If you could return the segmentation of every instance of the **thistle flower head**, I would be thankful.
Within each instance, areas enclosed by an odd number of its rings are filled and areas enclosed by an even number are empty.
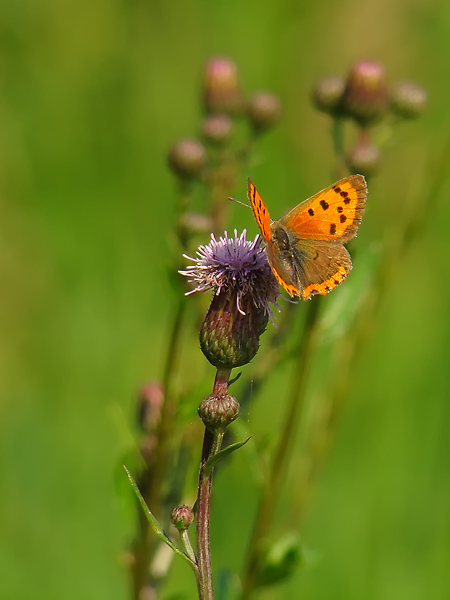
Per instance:
[[[274,126],[279,120],[281,113],[281,104],[279,99],[275,94],[268,92],[256,92],[251,98],[248,104],[247,111],[248,117],[251,124],[255,131],[261,131],[266,130]]]
[[[197,179],[201,174],[206,165],[207,159],[206,151],[202,143],[193,139],[182,139],[175,143],[170,149],[168,155],[168,164],[173,173],[178,177],[185,180]]]
[[[242,301],[245,296],[250,295],[255,306],[268,314],[272,313],[269,302],[275,303],[280,289],[267,261],[266,253],[258,234],[253,241],[246,240],[246,229],[239,237],[236,229],[232,238],[228,237],[227,231],[218,241],[212,233],[210,244],[198,246],[197,257],[184,256],[195,263],[179,273],[190,278],[190,283],[197,286],[187,294],[212,290],[218,295],[223,291],[232,290],[236,292],[237,308],[241,314],[246,315]]]
[[[347,163],[350,171],[360,173],[368,177],[376,173],[380,163],[381,157],[381,153],[378,147],[377,147],[367,140],[361,140],[352,148],[347,157]]]
[[[270,268],[259,235],[252,241],[246,240],[246,230],[239,237],[236,230],[232,239],[226,234],[218,240],[212,234],[210,244],[199,247],[196,258],[186,257],[196,263],[180,273],[190,278],[190,282],[196,286],[190,293],[197,291],[213,290],[215,294],[201,329],[200,336],[201,349],[210,363],[219,368],[231,369],[248,363],[255,355],[259,347],[259,338],[266,328],[268,320],[272,313],[270,302],[275,305],[278,292],[278,284]]]
[[[406,119],[412,119],[418,117],[425,111],[427,102],[427,93],[423,88],[414,82],[405,81],[396,85],[393,90],[391,96],[391,109],[399,116]]]
[[[353,65],[347,78],[345,90],[343,95],[342,104],[343,108],[347,115],[363,126],[371,124],[379,120],[386,114],[388,107],[388,91],[385,80],[385,71],[384,66],[376,62],[367,60],[361,60]]]
[[[204,105],[207,113],[223,113],[232,115],[240,112],[242,105],[242,97],[239,85],[237,68],[234,62],[230,59],[226,57],[216,57],[210,59],[206,65],[204,79]]]
[[[319,80],[312,91],[312,99],[314,104],[317,109],[333,116],[338,116],[341,112],[341,107],[342,99],[345,87],[345,80],[339,76],[333,76]]]

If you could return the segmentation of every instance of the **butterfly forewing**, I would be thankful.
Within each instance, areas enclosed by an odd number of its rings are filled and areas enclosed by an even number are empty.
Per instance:
[[[354,175],[341,180],[298,205],[277,223],[301,239],[330,240],[348,241],[355,235],[359,227],[364,210],[367,193],[366,183],[362,175]]]
[[[263,237],[266,242],[270,239],[270,216],[265,204],[255,187],[252,181],[248,177],[248,198],[251,204],[252,210]]]

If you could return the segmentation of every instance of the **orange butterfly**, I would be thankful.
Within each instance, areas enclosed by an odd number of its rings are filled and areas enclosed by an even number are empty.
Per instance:
[[[353,175],[339,181],[296,206],[284,217],[278,221],[271,222],[268,210],[252,181],[248,178],[248,196],[254,215],[266,244],[267,258],[273,272],[281,286],[293,297],[298,296],[308,299],[316,293],[324,295],[333,289],[346,278],[352,267],[351,258],[344,244],[356,235],[363,215],[367,193],[367,186],[363,175]]]

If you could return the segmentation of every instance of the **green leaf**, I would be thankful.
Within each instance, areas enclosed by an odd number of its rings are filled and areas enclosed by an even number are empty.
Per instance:
[[[196,573],[197,570],[197,565],[184,553],[179,550],[165,533],[158,521],[151,512],[146,504],[144,499],[133,477],[125,465],[123,465],[136,495],[138,499],[150,525],[158,537],[163,541],[178,555],[182,558],[193,568]]]
[[[258,586],[262,587],[272,585],[290,577],[301,562],[301,551],[299,542],[296,536],[291,534],[287,534],[267,549],[263,564],[258,577]]]
[[[231,445],[223,449],[219,452],[213,456],[205,463],[203,471],[206,478],[209,475],[215,465],[227,456],[233,452],[237,450],[247,443],[251,438],[251,436],[245,440]]]

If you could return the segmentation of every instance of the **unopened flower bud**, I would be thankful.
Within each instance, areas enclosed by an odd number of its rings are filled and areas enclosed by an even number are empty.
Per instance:
[[[223,395],[210,395],[203,400],[198,410],[198,414],[207,428],[214,431],[218,429],[223,430],[239,416],[240,412],[240,406],[235,397],[228,394]]]
[[[200,233],[210,232],[213,227],[212,218],[208,215],[197,213],[193,213],[189,212],[182,215],[181,223],[183,227],[187,229],[191,234]]]
[[[255,130],[260,131],[267,129],[275,125],[278,121],[281,114],[281,104],[279,99],[276,95],[269,92],[257,92],[251,98],[248,105],[247,112],[250,122]]]
[[[208,115],[204,120],[202,126],[202,133],[206,141],[216,144],[222,144],[228,141],[231,137],[234,131],[234,123],[228,115],[223,115],[215,114],[213,115]]]
[[[367,177],[375,174],[378,169],[381,157],[381,153],[380,150],[369,142],[363,142],[356,145],[350,152],[347,158],[348,169],[352,172],[359,173],[364,175]]]
[[[242,98],[238,82],[237,68],[234,62],[227,58],[221,57],[217,57],[210,60],[206,66],[204,88],[204,103],[206,111],[210,113],[216,113],[237,114],[242,108]]]
[[[401,82],[394,87],[391,96],[391,108],[397,115],[403,118],[415,118],[421,115],[425,110],[427,102],[427,92],[420,86],[413,82]]]
[[[264,332],[268,322],[268,313],[255,307],[252,297],[248,294],[240,299],[240,308],[242,312],[238,311],[237,294],[229,289],[214,296],[200,332],[200,346],[205,356],[211,364],[217,368],[229,369],[245,365],[251,361],[258,351],[260,335]]]
[[[371,124],[381,119],[386,113],[388,106],[388,92],[385,81],[385,72],[384,68],[381,64],[367,60],[358,62],[354,65],[349,74],[346,83],[342,104],[343,109],[347,115],[355,120],[361,125],[366,125]]]
[[[190,507],[185,505],[180,506],[176,507],[172,510],[171,517],[172,524],[180,531],[188,529],[194,519],[194,512]]]
[[[345,87],[345,82],[343,78],[338,76],[321,79],[316,85],[312,92],[312,99],[316,108],[321,111],[335,116],[340,113],[342,100]]]
[[[173,172],[179,177],[183,179],[195,179],[199,177],[203,171],[206,165],[207,159],[206,151],[202,143],[196,140],[189,139],[185,139],[179,141],[173,145],[168,154],[168,163]]]

